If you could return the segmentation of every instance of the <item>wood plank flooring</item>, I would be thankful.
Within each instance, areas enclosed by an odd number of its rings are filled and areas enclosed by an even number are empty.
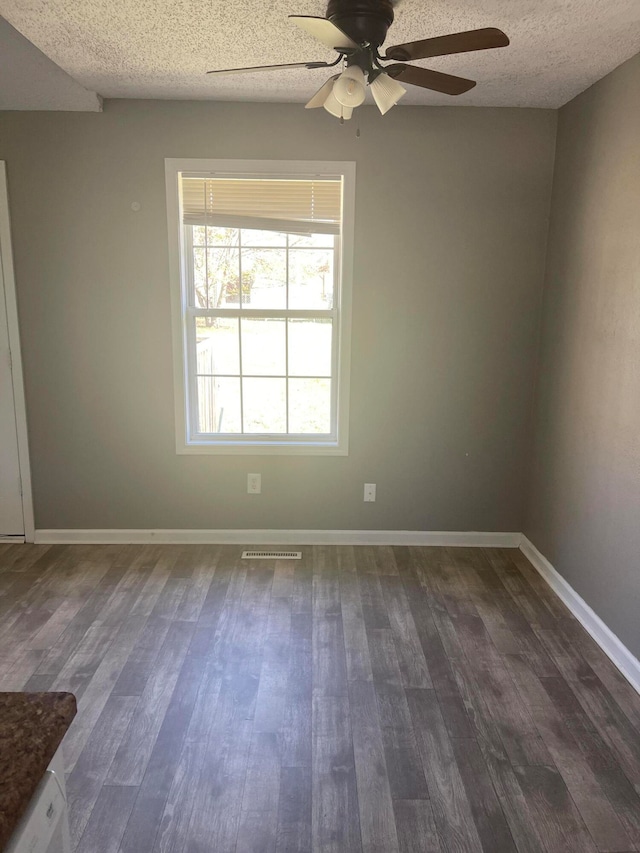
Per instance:
[[[242,561],[240,546],[50,546],[0,545],[0,690],[71,690],[78,698],[79,712],[65,742],[72,839],[76,853],[575,853],[640,851],[640,699],[517,550],[386,547],[304,547],[302,561]]]

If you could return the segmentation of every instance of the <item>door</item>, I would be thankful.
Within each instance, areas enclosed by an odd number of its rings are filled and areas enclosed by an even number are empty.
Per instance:
[[[0,540],[12,538],[21,539],[25,537],[25,507],[30,501],[30,484],[28,454],[26,446],[26,425],[17,315],[10,235],[5,163],[0,162]],[[33,538],[31,512],[28,519],[29,539]],[[27,503],[23,498],[23,484],[27,482]]]
[[[2,272],[2,263],[0,263],[0,536],[20,536],[24,534],[24,523],[22,505],[22,495],[16,423],[16,415],[6,305],[4,279]]]

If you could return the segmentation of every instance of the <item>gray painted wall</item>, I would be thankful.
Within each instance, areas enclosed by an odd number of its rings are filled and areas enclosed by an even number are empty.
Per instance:
[[[640,655],[640,109],[640,55],[616,70],[560,111],[537,406],[532,496],[525,533],[634,654]]]
[[[557,114],[533,110],[400,107],[382,119],[374,108],[359,109],[362,137],[355,138],[355,122],[341,126],[322,111],[306,112],[299,105],[108,101],[103,114],[0,114],[0,158],[8,161],[35,498],[37,528],[303,528],[519,531],[523,524],[540,293],[543,279]],[[170,156],[356,160],[357,192],[350,454],[347,458],[179,456],[175,454],[167,246],[163,158]],[[262,472],[262,496],[246,495],[246,473]],[[363,504],[363,482],[378,483],[377,503]],[[141,202],[141,212],[131,212],[131,201]]]

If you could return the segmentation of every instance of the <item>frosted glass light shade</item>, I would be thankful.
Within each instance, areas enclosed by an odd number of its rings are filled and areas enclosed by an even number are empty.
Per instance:
[[[370,85],[371,92],[378,108],[383,115],[393,107],[407,91],[405,87],[385,73],[381,73]]]
[[[333,88],[335,80],[337,80],[339,75],[334,75],[322,85],[322,86],[313,96],[305,106],[306,109],[310,109],[322,107],[325,103]]]
[[[366,81],[364,73],[359,66],[348,66],[340,75],[336,81],[333,88],[333,92],[339,103],[346,107],[354,108],[358,106],[364,102],[366,94]]]
[[[332,90],[325,101],[323,108],[336,117],[346,120],[352,118],[353,108],[341,104],[336,98],[333,90]]]

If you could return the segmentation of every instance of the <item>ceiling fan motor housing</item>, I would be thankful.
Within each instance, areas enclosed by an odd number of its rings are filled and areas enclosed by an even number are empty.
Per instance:
[[[378,48],[385,40],[388,29],[394,19],[393,6],[391,0],[329,0],[326,14],[327,18],[355,41],[361,44],[365,42]]]

